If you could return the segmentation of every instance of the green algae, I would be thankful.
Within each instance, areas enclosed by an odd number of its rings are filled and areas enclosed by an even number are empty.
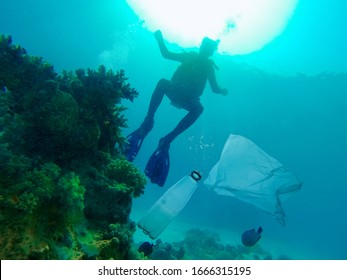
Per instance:
[[[120,103],[125,99],[133,101],[139,93],[129,85],[123,69],[115,73],[101,65],[97,70],[84,69],[56,74],[53,67],[41,58],[30,56],[22,47],[13,45],[11,37],[0,35],[0,84],[8,90],[0,92],[0,219],[2,225],[0,229],[0,259],[126,259],[139,257],[131,250],[132,236],[135,230],[135,225],[129,218],[133,198],[139,196],[143,193],[146,180],[140,171],[123,157],[122,150],[126,140],[121,131],[126,125],[126,120],[123,115],[124,108]]]

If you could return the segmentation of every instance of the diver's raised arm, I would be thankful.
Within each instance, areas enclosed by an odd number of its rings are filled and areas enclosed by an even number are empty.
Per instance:
[[[155,31],[154,35],[158,43],[159,48],[161,53],[164,58],[181,62],[182,60],[182,55],[178,53],[176,53],[169,51],[165,44],[162,34],[163,33],[159,30],[158,30],[156,31]]]

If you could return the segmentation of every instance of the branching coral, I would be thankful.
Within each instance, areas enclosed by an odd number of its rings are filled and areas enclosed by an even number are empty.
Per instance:
[[[88,68],[87,73],[81,68],[74,73],[68,72],[63,72],[63,76],[59,78],[61,89],[70,93],[78,103],[80,110],[80,130],[88,131],[91,130],[97,131],[98,135],[98,149],[113,154],[119,152],[115,148],[116,144],[122,146],[125,140],[121,132],[121,128],[125,126],[126,121],[122,114],[125,108],[120,103],[121,99],[127,99],[133,101],[138,94],[136,90],[130,87],[123,70],[121,70],[115,74],[110,70],[106,71],[105,67],[101,65],[97,72]]]
[[[43,61],[43,59],[39,57],[35,57],[28,55],[25,49],[19,46],[12,45],[12,38],[9,36],[0,35],[0,80],[3,86],[5,86],[10,89],[15,100],[16,101],[14,110],[18,111],[22,111],[21,105],[22,105],[21,99],[24,97],[27,92],[35,91],[40,88],[45,81],[56,79],[57,75],[54,71],[53,66]]]
[[[0,258],[5,259],[80,259],[127,258],[135,225],[129,220],[132,198],[141,195],[146,181],[141,173],[120,154],[125,139],[120,131],[126,124],[121,103],[123,99],[133,100],[138,94],[127,82],[124,71],[120,71],[116,74],[102,66],[96,71],[90,69],[64,73],[60,76],[55,73],[53,67],[40,58],[29,56],[23,48],[13,45],[10,37],[0,36],[0,84],[1,88],[0,97],[0,218],[2,225],[0,232]]]
[[[143,187],[147,180],[142,176],[137,168],[129,162],[123,158],[118,158],[120,159],[113,160],[107,165],[106,174],[110,179],[117,182],[118,188],[126,188],[126,192],[128,192],[134,197],[138,197],[145,192]]]

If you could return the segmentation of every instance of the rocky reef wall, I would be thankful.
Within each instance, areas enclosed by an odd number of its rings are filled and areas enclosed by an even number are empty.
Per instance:
[[[100,65],[99,70],[83,69],[58,75],[50,64],[37,57],[30,56],[22,47],[14,45],[10,36],[0,35],[0,229],[0,259],[122,259],[137,258],[137,252],[131,252],[131,244],[135,226],[129,217],[133,198],[139,196],[143,193],[146,180],[140,171],[123,157],[122,150],[126,141],[121,131],[127,124],[122,112],[126,109],[120,104],[124,98],[133,101],[139,94],[127,81],[124,71],[113,72]]]

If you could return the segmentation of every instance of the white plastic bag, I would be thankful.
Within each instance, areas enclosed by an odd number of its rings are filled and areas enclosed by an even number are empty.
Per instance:
[[[285,168],[275,159],[266,153],[251,141],[239,135],[235,135],[231,134],[228,139],[223,149],[221,157],[217,164],[213,167],[204,183],[209,188],[213,190],[219,195],[232,196],[237,198],[243,201],[248,202],[262,209],[275,217],[277,221],[284,225],[285,223],[285,215],[282,204],[292,193],[300,189],[302,184],[294,174]]]

